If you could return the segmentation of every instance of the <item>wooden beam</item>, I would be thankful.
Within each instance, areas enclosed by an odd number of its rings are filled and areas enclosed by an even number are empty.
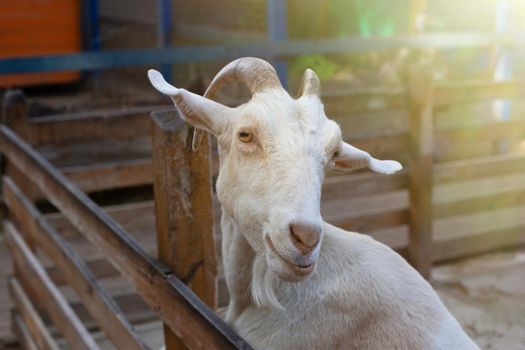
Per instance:
[[[501,155],[462,160],[437,164],[434,165],[434,183],[441,183],[462,180],[468,180],[491,176],[496,176],[511,173],[519,173],[525,171],[525,154],[506,154]]]
[[[488,232],[479,233],[466,237],[450,238],[445,240],[441,240],[433,242],[433,260],[441,262],[453,259],[465,257],[471,255],[484,253],[498,249],[513,248],[525,245],[525,226],[523,225],[505,229],[499,229]]]
[[[347,85],[328,90],[323,89],[322,96],[322,100],[328,115],[332,116],[337,115],[347,115],[350,113],[360,111],[368,111],[403,109],[406,107],[406,91],[402,88],[378,87],[360,88],[349,88]]]
[[[433,80],[431,71],[417,69],[410,72],[408,95],[410,118],[409,171],[410,215],[409,225],[410,229],[409,252],[410,261],[417,270],[425,277],[430,277],[432,262],[432,210],[432,161],[434,146],[433,139],[434,135],[433,126]]]
[[[159,260],[168,265],[177,277],[189,286],[210,308],[216,308],[217,299],[216,292],[216,276],[217,272],[213,228],[213,218],[211,196],[210,150],[208,136],[204,138],[197,151],[192,151],[192,129],[178,115],[175,111],[153,113],[152,120],[153,141],[154,189],[157,226],[157,236]],[[167,350],[184,348],[168,329],[165,333]]]
[[[118,270],[130,278],[138,292],[168,326],[193,349],[220,349],[239,348],[248,349],[251,347],[229,327],[176,277],[170,276],[171,270],[145,253],[134,239],[118,224],[105,213],[77,187],[40,155],[8,128],[0,125],[0,150],[33,181],[53,204],[69,217],[78,229],[100,248]]]
[[[376,230],[403,225],[408,223],[409,212],[406,208],[393,211],[388,211],[372,213],[362,213],[355,215],[349,215],[343,218],[336,220],[327,220],[331,223],[346,230],[362,233],[368,233]]]
[[[34,340],[35,343],[38,349],[47,350],[59,350],[59,347],[49,331],[29,298],[16,278],[12,277],[8,282],[10,297],[16,307],[16,311]]]
[[[137,160],[118,161],[107,163],[100,163],[78,166],[72,166],[61,168],[61,171],[71,180],[85,192],[91,192],[103,190],[114,189],[152,184],[153,180],[151,159],[135,159]]]
[[[116,109],[94,111],[64,115],[42,117],[32,120],[28,124],[28,131],[31,137],[31,144],[35,146],[46,145],[62,145],[89,141],[106,140],[114,140],[133,139],[142,136],[148,136],[150,132],[149,117],[151,110],[158,109],[160,106],[150,106],[133,108],[128,110]]]
[[[93,274],[97,279],[101,279],[120,275],[118,271],[107,259],[98,257],[94,259],[88,259],[84,260],[84,261],[88,268]],[[46,272],[57,286],[59,286],[67,284],[65,277],[61,272],[56,266],[51,266],[46,268]]]
[[[6,221],[4,227],[7,243],[15,265],[15,270],[24,286],[30,288],[33,293],[39,298],[39,304],[44,307],[52,320],[66,339],[71,347],[82,349],[99,349],[96,343],[75,314],[59,290],[46,273],[38,260],[29,247],[24,241],[19,232],[11,222]]]
[[[122,225],[124,229],[136,237],[140,236],[153,237],[155,233],[155,220],[154,201],[146,201],[127,203],[101,207],[107,214]],[[49,223],[66,238],[77,236],[79,232],[71,223],[66,216],[59,212],[44,214],[44,216]],[[146,243],[146,239],[141,241]]]
[[[21,318],[15,311],[11,315],[11,322],[13,331],[23,350],[40,350],[39,346],[37,345],[35,341],[32,337],[30,332],[27,326]]]
[[[136,349],[148,349],[133,330],[132,326],[127,322],[123,312],[99,283],[82,260],[63,239],[61,235],[44,219],[42,215],[23,194],[17,187],[11,179],[4,177],[3,184],[4,198],[12,216],[18,224],[22,232],[31,237],[31,241],[35,242],[60,270],[68,284],[72,287],[92,316],[98,323],[103,331],[117,348]]]
[[[466,126],[455,128],[436,130],[435,137],[436,146],[440,146],[442,144],[447,146],[450,145],[466,143],[473,143],[483,141],[496,141],[505,138],[509,139],[514,138],[521,138],[525,136],[525,120],[510,120],[506,121],[496,121],[475,125]]]
[[[323,201],[329,200],[337,198],[351,197],[376,194],[386,192],[395,191],[408,188],[408,177],[406,171],[402,171],[392,175],[386,176],[379,174],[369,172],[358,174],[352,174],[332,176],[327,177],[323,183],[322,196]]]
[[[457,216],[475,213],[478,212],[488,212],[495,210],[517,206],[525,205],[525,190],[523,187],[486,195],[482,194],[475,197],[468,198],[444,202],[439,202],[434,204],[433,212],[434,214],[433,219],[436,220],[453,216]]]
[[[525,91],[525,81],[521,80],[512,80],[510,81],[497,82],[495,81],[471,81],[449,82],[440,82],[435,85],[435,106],[437,107],[462,103],[486,100],[505,99],[517,98],[523,96]]]

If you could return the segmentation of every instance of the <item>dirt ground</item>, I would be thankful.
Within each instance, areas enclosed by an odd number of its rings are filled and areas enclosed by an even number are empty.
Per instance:
[[[432,275],[432,284],[446,305],[481,349],[525,350],[525,248],[517,251],[492,253],[451,263],[434,268]]]

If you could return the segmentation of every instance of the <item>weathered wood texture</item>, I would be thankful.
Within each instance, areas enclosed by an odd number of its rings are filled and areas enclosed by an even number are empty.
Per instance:
[[[16,278],[13,277],[9,279],[9,286],[10,296],[16,307],[16,311],[19,315],[21,320],[23,321],[37,346],[37,348],[45,350],[59,350],[59,348],[38,312],[26,293]]]
[[[27,350],[39,350],[39,347],[33,338],[31,333],[26,324],[16,312],[13,312],[11,316],[12,320],[12,324],[13,332],[18,340],[22,349]]]
[[[159,260],[168,265],[176,276],[189,286],[201,299],[212,308],[216,308],[217,304],[216,279],[217,271],[214,242],[212,204],[211,198],[210,149],[208,137],[205,138],[196,152],[191,149],[192,130],[174,111],[154,113],[152,117],[153,143],[153,162],[155,170],[154,191]],[[165,331],[166,345],[168,350],[181,348],[169,330]]]
[[[98,207],[77,187],[8,128],[0,125],[0,147],[4,155],[27,175],[30,180],[35,183],[51,202],[64,213],[79,230],[102,250],[117,269],[133,281],[134,286],[147,303],[156,310],[161,319],[192,349],[250,348],[247,344],[234,332],[178,279],[172,274],[170,269],[153,259],[141,249],[137,242],[112,219]]]
[[[122,312],[115,302],[101,286],[85,264],[75,253],[67,243],[63,241],[62,236],[50,225],[46,222],[44,218],[9,178],[4,178],[3,183],[4,197],[12,218],[16,221],[21,232],[23,232],[42,249],[45,254],[53,261],[69,284],[71,285],[90,313],[117,348],[136,349],[147,349],[142,341],[138,338]]]
[[[433,83],[432,72],[418,70],[410,73],[408,97],[410,119],[409,170],[410,215],[409,222],[410,229],[409,252],[410,261],[423,276],[429,277],[432,263],[431,247],[432,233],[432,160],[434,146],[433,141],[434,137],[433,122]]]
[[[18,231],[12,223],[6,221],[4,226],[7,242],[14,261],[15,269],[15,275],[19,278],[25,289],[30,289],[38,298],[39,302],[46,310],[53,322],[64,336],[71,347],[82,349],[99,349],[92,337],[78,318],[58,289],[51,280],[35,256]]]

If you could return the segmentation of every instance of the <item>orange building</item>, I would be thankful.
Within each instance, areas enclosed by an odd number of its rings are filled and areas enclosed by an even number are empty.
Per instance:
[[[82,47],[81,32],[81,13],[79,0],[18,0],[14,1],[0,1],[0,58],[26,56],[36,56],[52,54],[72,53],[81,51]],[[75,71],[69,72],[54,72],[0,75],[0,88],[5,88],[53,83],[69,83],[80,79],[80,73]]]

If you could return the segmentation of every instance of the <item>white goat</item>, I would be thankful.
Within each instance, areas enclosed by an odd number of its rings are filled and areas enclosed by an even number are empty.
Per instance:
[[[153,87],[171,98],[183,118],[197,128],[210,132],[217,137],[219,147],[220,171],[217,183],[217,195],[222,206],[223,264],[231,298],[225,318],[255,349],[478,349],[444,305],[429,284],[400,256],[388,247],[365,235],[344,231],[323,221],[320,214],[321,187],[326,170],[333,167],[350,170],[367,166],[373,171],[388,174],[401,170],[399,162],[376,160],[366,153],[342,141],[339,125],[326,117],[320,98],[320,83],[315,73],[308,69],[304,75],[299,97],[294,99],[283,89],[273,67],[265,61],[254,58],[241,58],[225,66],[213,80],[204,98],[168,84],[158,72],[150,70],[148,75]],[[247,86],[253,95],[250,101],[236,108],[227,107],[211,100],[219,88],[232,81],[239,81]]]

